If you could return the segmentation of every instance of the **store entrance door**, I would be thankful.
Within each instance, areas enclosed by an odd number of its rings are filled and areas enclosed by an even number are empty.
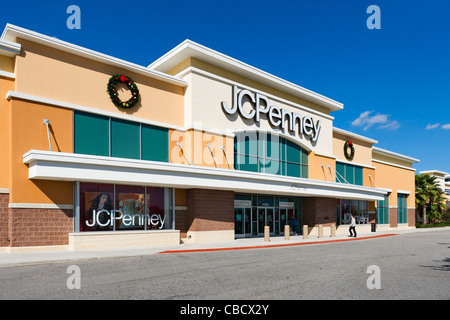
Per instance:
[[[251,208],[235,208],[235,235],[240,236],[250,236],[252,232],[251,227]]]
[[[275,221],[277,221],[279,226],[279,219],[280,218],[276,219],[273,208],[258,208],[258,234],[260,235],[264,235],[264,228],[265,226],[269,226],[270,233],[274,233],[275,227]]]
[[[294,214],[294,210],[292,209],[280,209],[280,216],[281,228],[283,228],[283,234],[284,232],[284,227],[286,224],[290,224],[290,222]],[[290,231],[292,231],[292,227],[290,225]]]

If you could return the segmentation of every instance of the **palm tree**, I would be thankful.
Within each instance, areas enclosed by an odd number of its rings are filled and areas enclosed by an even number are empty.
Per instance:
[[[431,209],[430,210],[430,218],[439,218],[442,211],[443,206],[442,201],[442,195],[443,191],[440,187],[436,177],[427,174],[421,175],[415,174],[415,200],[417,209],[422,209],[423,220],[423,224],[427,225],[427,208]]]

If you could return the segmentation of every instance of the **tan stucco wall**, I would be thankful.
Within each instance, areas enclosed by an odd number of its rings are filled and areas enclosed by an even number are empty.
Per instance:
[[[18,42],[22,44],[22,54],[17,57],[16,70],[17,77],[16,91],[23,93],[111,112],[128,115],[140,118],[178,126],[184,126],[184,114],[183,110],[184,96],[184,88],[112,66],[101,63],[25,40],[18,38]],[[118,108],[111,101],[106,91],[108,80],[115,74],[125,74],[133,79],[137,85],[141,95],[141,101],[131,109]],[[119,96],[123,101],[129,98],[129,92],[127,91]]]

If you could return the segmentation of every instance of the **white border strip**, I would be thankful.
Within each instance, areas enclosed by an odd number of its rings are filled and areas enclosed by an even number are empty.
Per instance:
[[[69,209],[73,209],[73,205],[71,204],[56,204],[36,203],[9,203],[8,207],[10,208],[21,209],[62,209],[60,210]]]
[[[15,79],[16,77],[17,76],[13,73],[1,70],[0,71],[0,76],[11,79]]]
[[[372,159],[372,162],[375,162],[391,166],[397,167],[399,168],[408,170],[413,171],[414,171],[415,173],[416,169],[403,166],[400,165],[387,162],[374,159]]]
[[[376,167],[363,164],[359,163],[350,162],[345,160],[340,159],[336,159],[336,162],[338,162],[347,164],[361,167],[365,167],[370,169],[374,169],[375,171]]]

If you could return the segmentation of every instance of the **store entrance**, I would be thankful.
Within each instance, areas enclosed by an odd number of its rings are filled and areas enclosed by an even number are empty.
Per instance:
[[[299,199],[283,197],[265,196],[254,196],[240,195],[235,198],[234,218],[235,222],[235,235],[237,238],[246,237],[257,237],[264,236],[265,227],[268,226],[271,236],[284,235],[285,225],[289,224],[294,215],[297,221],[297,234],[299,234],[300,218],[299,210],[300,204]]]
[[[269,226],[270,235],[284,235],[284,227],[292,217],[293,213],[293,209],[287,209],[269,208],[259,207],[257,208],[235,208],[235,235],[247,237],[256,236],[263,236],[265,226]]]

